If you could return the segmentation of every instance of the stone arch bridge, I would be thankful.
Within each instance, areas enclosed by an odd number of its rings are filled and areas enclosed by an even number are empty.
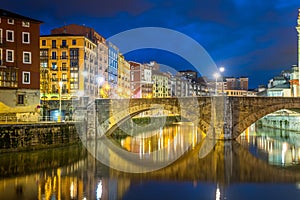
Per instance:
[[[103,134],[107,134],[111,128],[116,126],[124,120],[130,118],[130,117],[148,110],[166,110],[173,114],[178,115],[188,120],[197,124],[201,130],[209,136],[219,139],[234,139],[240,135],[244,130],[259,119],[273,112],[283,109],[288,109],[296,111],[300,109],[300,98],[292,97],[245,97],[214,96],[210,97],[195,97],[173,98],[117,99],[97,99],[95,102],[95,107],[100,127]]]

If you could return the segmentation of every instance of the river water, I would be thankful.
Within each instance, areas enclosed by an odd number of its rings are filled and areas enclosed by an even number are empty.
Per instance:
[[[213,141],[206,138],[197,127],[186,123],[178,123],[166,127],[141,133],[150,137],[119,137],[113,141],[120,149],[134,153],[142,159],[155,154],[154,158],[159,161],[171,158],[171,162],[165,167],[150,172],[140,173],[127,173],[106,166],[94,158],[95,153],[86,150],[86,146],[94,146],[96,152],[101,144],[89,144],[85,143],[66,147],[47,150],[41,150],[32,152],[10,153],[0,155],[0,200],[21,199],[113,199],[300,199],[300,134],[296,132],[289,132],[275,129],[250,127],[235,141]],[[122,159],[114,156],[113,160],[123,166]],[[163,149],[167,151],[159,151]]]

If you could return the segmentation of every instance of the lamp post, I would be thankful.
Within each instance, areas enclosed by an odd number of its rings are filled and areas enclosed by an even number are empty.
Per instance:
[[[59,83],[60,90],[59,99],[59,121],[61,121],[61,115],[62,117],[61,108],[61,101],[62,89],[63,83],[61,80]]]
[[[224,86],[223,75],[222,78],[222,96],[224,93]],[[225,70],[225,68],[224,67],[220,67],[219,70],[222,74]]]
[[[100,76],[96,78],[98,79],[97,80],[98,88],[97,87],[98,95],[101,99],[102,98],[101,93],[102,85],[104,81],[104,77]]]
[[[217,82],[220,75],[219,73],[214,73],[214,75],[212,76],[214,76],[216,80],[215,81],[215,95],[217,95]]]

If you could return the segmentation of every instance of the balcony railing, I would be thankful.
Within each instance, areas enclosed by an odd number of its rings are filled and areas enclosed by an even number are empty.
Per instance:
[[[68,45],[60,45],[60,48],[68,48]]]
[[[59,58],[56,56],[50,56],[50,59],[53,60],[57,60]]]
[[[68,59],[68,56],[60,56],[60,59],[65,60],[63,59]]]

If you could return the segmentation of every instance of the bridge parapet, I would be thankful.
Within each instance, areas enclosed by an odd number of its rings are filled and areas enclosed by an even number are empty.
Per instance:
[[[98,115],[98,121],[102,128],[102,132],[105,133],[114,126],[126,119],[128,119],[137,114],[145,111],[154,109],[167,110],[199,125],[200,129],[206,133],[208,137],[212,137],[218,139],[234,139],[248,127],[259,119],[270,113],[274,112],[281,109],[291,109],[300,108],[300,98],[272,97],[238,97],[214,96],[212,97],[197,97],[175,98],[162,98],[140,99],[100,99],[96,100],[96,108]]]

